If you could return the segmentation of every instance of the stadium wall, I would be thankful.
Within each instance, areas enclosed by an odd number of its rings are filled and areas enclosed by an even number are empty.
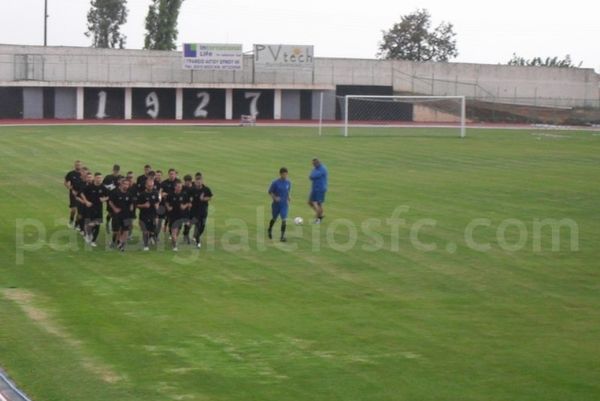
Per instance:
[[[318,119],[320,93],[324,94],[324,120],[339,118],[339,106],[335,96],[348,93],[377,94],[405,93],[433,95],[459,95],[488,102],[555,107],[600,107],[600,77],[590,69],[570,69],[453,63],[422,63],[396,61],[326,58],[315,58],[313,70],[276,69],[262,70],[253,64],[253,56],[245,56],[243,71],[191,71],[182,69],[181,52],[8,45],[0,45],[0,118],[133,119],[157,118],[164,119],[237,119],[243,114],[251,114],[254,100],[258,119]]]

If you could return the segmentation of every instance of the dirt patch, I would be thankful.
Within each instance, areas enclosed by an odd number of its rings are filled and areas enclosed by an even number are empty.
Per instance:
[[[123,377],[117,373],[110,367],[95,358],[90,357],[86,355],[81,341],[75,338],[48,313],[36,305],[36,300],[38,297],[29,291],[21,289],[6,289],[1,292],[3,297],[19,306],[29,319],[48,333],[59,338],[79,355],[83,367],[97,376],[107,383],[115,383],[123,380]]]
[[[29,318],[31,320],[51,334],[66,340],[69,336],[64,330],[53,322],[45,311],[33,306],[34,297],[32,293],[21,289],[9,289],[3,291],[4,298],[17,304]]]

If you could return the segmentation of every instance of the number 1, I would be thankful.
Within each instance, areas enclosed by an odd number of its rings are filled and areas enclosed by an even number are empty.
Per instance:
[[[98,92],[98,110],[96,116],[97,119],[103,119],[107,117],[106,110],[107,95],[106,91],[102,91]]]

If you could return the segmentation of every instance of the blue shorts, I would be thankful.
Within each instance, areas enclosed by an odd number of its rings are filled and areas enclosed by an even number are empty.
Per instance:
[[[287,203],[274,202],[273,204],[272,202],[272,217],[275,221],[279,216],[281,219],[286,219],[288,216],[288,208],[289,208]]]
[[[325,201],[325,191],[318,191],[312,190],[309,196],[309,201],[311,202],[324,203]]]

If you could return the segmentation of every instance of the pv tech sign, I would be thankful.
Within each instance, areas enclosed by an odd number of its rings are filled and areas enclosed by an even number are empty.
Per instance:
[[[256,44],[253,46],[254,52],[254,62],[256,68],[301,68],[312,69],[314,65],[314,47],[310,45],[278,45]]]

